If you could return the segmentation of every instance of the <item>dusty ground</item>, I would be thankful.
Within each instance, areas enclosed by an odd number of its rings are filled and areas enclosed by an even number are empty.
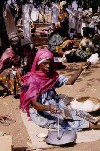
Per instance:
[[[98,64],[92,65],[91,66],[88,70],[84,70],[80,76],[77,80],[74,85],[70,86],[64,86],[59,89],[59,92],[62,93],[68,94],[69,97],[73,97],[76,98],[89,96],[92,97],[100,98],[100,74],[99,76],[100,72],[100,62],[96,63]],[[61,70],[60,71],[61,74],[64,74],[69,77],[74,74],[74,73],[80,65],[81,64],[85,64],[83,63],[70,63],[72,64],[66,63],[66,68]]]
[[[13,119],[17,121],[15,123],[11,123],[10,126],[2,126],[4,125],[0,124],[0,131],[4,131],[7,134],[9,134],[13,136],[13,143],[14,147],[13,147],[15,151],[25,151],[28,146],[27,143],[30,142],[30,139],[28,135],[25,127],[23,124],[20,114],[19,104],[19,100],[16,100],[12,97],[14,96],[8,96],[4,98],[1,97],[0,100],[0,115],[8,115]],[[70,97],[72,97],[76,98],[86,96],[95,97],[100,99],[100,61],[98,64],[94,65],[92,65],[90,69],[86,71],[84,71],[73,86],[64,86],[60,88],[57,90],[59,94],[66,94]],[[100,140],[98,141],[97,141],[89,143],[84,143],[78,144],[73,147],[68,147],[52,149],[51,150],[57,151],[66,151],[64,150],[71,151],[77,151],[75,150],[82,151],[99,151],[100,149]],[[58,70],[59,73],[67,75],[68,77],[72,75],[80,64],[79,63],[75,63],[69,64],[66,63],[66,68]],[[50,150],[49,148],[47,151],[51,151]]]

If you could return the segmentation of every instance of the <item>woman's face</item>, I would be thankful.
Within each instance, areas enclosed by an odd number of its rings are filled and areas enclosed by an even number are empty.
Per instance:
[[[42,70],[44,73],[48,74],[52,73],[54,69],[53,65],[53,61],[52,61],[48,59],[49,60],[43,61],[45,62],[40,63],[39,67],[41,71]]]
[[[21,41],[19,40],[17,39],[19,38],[14,39],[16,38],[12,39],[11,40],[11,45],[13,49],[15,52],[19,50],[17,49],[19,49],[21,45]]]

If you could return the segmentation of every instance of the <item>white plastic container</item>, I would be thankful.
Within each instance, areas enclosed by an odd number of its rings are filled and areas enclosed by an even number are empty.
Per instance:
[[[94,53],[96,54],[92,54],[88,60],[87,58],[87,62],[91,62],[93,64],[97,63],[99,61],[99,57],[98,53]]]

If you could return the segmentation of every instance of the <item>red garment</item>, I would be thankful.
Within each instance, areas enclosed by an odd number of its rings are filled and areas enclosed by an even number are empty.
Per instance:
[[[4,68],[10,67],[12,64],[13,63],[18,61],[18,55],[14,54],[16,53],[11,49],[13,48],[7,48],[2,55],[0,59],[0,72],[2,72]]]
[[[42,49],[37,52],[32,66],[31,72],[27,73],[23,78],[24,83],[23,85],[22,92],[20,94],[20,105],[22,109],[22,110],[26,110],[28,114],[29,110],[29,105],[31,101],[38,99],[38,97],[49,89],[53,86],[54,86],[54,85],[58,79],[58,73],[54,71],[50,76],[48,76],[42,71],[38,70],[38,62],[43,59],[49,59],[53,60],[53,55],[49,50],[45,48],[46,49]]]

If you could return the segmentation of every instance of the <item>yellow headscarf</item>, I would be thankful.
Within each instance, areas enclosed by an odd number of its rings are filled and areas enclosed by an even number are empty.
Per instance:
[[[66,1],[61,1],[59,5],[59,9],[62,10],[64,5],[66,4]]]

